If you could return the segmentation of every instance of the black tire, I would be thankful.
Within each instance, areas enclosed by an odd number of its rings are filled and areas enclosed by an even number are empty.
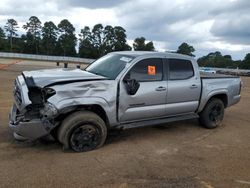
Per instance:
[[[57,136],[59,141],[63,144],[63,148],[66,149],[71,148],[73,151],[78,152],[84,152],[96,149],[102,146],[104,143],[106,139],[107,135],[107,128],[104,121],[96,114],[92,112],[88,111],[79,111],[70,115],[64,119],[60,127],[59,127]]]
[[[224,104],[221,100],[216,98],[212,98],[206,105],[203,110],[200,114],[200,119],[199,117],[200,123],[203,127],[210,129],[213,129],[221,125],[224,115]]]

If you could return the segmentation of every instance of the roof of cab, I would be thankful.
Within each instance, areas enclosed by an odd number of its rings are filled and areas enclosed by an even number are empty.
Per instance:
[[[119,51],[115,52],[111,52],[114,53],[123,55],[134,56],[132,57],[144,56],[153,55],[166,56],[170,58],[175,58],[190,59],[190,60],[195,58],[192,57],[187,55],[185,55],[172,52],[163,52],[147,51]]]

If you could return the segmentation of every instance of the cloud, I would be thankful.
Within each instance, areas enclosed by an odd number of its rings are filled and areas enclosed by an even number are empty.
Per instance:
[[[195,54],[198,56],[205,55],[211,51],[219,50],[223,53],[232,53],[236,59],[244,57],[246,52],[250,50],[250,32],[249,28],[250,22],[250,0],[205,0],[201,1],[197,0],[177,0],[173,1],[167,0],[152,0],[148,1],[142,0],[52,0],[38,0],[34,1],[28,0],[21,0],[17,1],[7,0],[0,0],[0,26],[2,27],[10,17],[17,20],[21,29],[24,23],[28,21],[29,17],[35,15],[44,23],[46,21],[53,21],[56,25],[63,19],[68,19],[76,28],[76,32],[79,33],[81,28],[88,26],[92,27],[99,22],[105,25],[109,24],[114,26],[119,25],[125,28],[127,32],[128,39],[130,43],[137,37],[144,36],[148,41],[153,41],[157,50],[176,50],[182,42],[186,42],[194,46],[196,50]]]
[[[70,6],[77,7],[81,7],[93,9],[105,8],[109,8],[114,7],[118,5],[123,3],[125,1],[123,0],[93,0],[95,1],[91,0],[66,0],[66,4]]]
[[[63,12],[60,13],[59,9],[58,11],[58,4],[54,1],[44,0],[46,1],[39,0],[35,1],[25,0],[16,1],[6,0],[1,0],[0,5],[0,16],[5,15],[9,17],[19,17],[19,19],[24,19],[22,18],[28,17],[32,15],[42,16],[42,15],[46,16],[50,16],[60,14],[58,15],[63,15]]]
[[[235,16],[237,15],[232,15],[232,19],[221,18],[216,20],[212,26],[211,28],[211,32],[221,40],[222,40],[235,44],[250,44],[250,28],[249,30],[250,22],[250,15],[241,15]]]
[[[178,0],[174,2],[160,0],[148,1],[137,0],[139,1],[125,3],[117,12],[117,16],[130,32],[128,36],[132,38],[140,36],[144,36],[149,40],[160,42],[165,42],[165,49],[176,49],[184,41],[189,43],[197,49],[196,55],[200,56],[202,51],[208,53],[211,49],[215,51],[220,50],[226,53],[231,51],[240,53],[248,49],[250,42],[249,29],[250,21],[249,23],[250,1],[246,0],[231,1],[227,0],[201,1],[193,0],[186,1],[182,0]],[[242,57],[244,54],[236,56],[236,58]]]
[[[214,11],[215,14],[217,14],[216,19],[214,23],[211,28],[211,33],[218,38],[223,41],[234,44],[240,44],[249,45],[250,43],[250,31],[249,27],[250,23],[250,1],[248,0],[237,0],[239,1],[235,1],[228,5],[223,8]]]

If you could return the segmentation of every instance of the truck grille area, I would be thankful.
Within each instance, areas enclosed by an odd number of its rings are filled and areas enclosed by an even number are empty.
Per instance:
[[[16,80],[15,79],[14,86],[14,92],[13,90],[14,97],[19,107],[22,103],[22,100],[21,91],[18,85]]]

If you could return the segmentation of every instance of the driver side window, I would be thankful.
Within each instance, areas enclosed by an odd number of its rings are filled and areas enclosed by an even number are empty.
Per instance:
[[[159,81],[162,80],[163,74],[163,63],[161,58],[149,58],[147,59],[142,60],[138,62],[137,62],[127,74],[125,77],[127,79],[134,79],[139,82],[155,81]]]

